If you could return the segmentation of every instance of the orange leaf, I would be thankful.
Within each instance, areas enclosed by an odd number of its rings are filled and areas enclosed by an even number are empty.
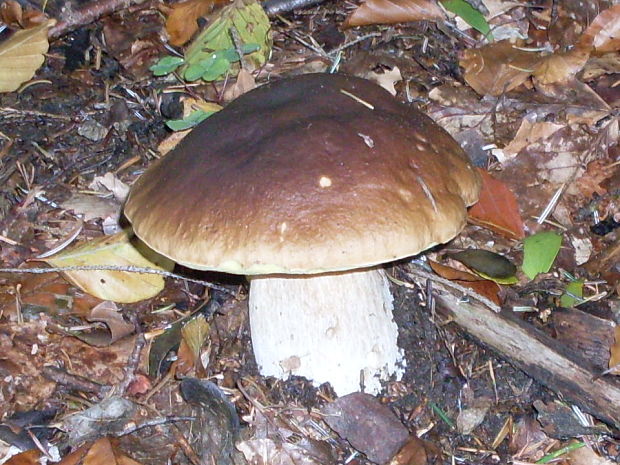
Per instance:
[[[456,269],[439,263],[432,260],[428,260],[429,264],[431,268],[435,273],[444,278],[449,280],[470,281],[479,281],[482,279],[480,277],[468,272]]]
[[[429,260],[429,264],[435,273],[442,277],[450,280],[460,285],[473,290],[474,292],[487,298],[498,305],[501,305],[501,301],[499,297],[500,286],[496,283],[492,281],[480,278],[479,276],[463,271]]]
[[[469,220],[473,223],[486,227],[506,237],[513,239],[521,239],[525,237],[523,222],[519,210],[516,197],[503,182],[493,178],[486,170],[479,169],[482,179],[482,187],[479,201],[469,211]]]
[[[442,20],[446,18],[443,12],[433,0],[368,0],[361,5],[348,17],[344,23],[344,27],[351,27],[375,24],[391,24],[405,22],[428,20]]]
[[[166,29],[170,37],[170,43],[175,46],[180,46],[187,42],[194,34],[198,28],[197,20],[211,12],[214,6],[214,0],[189,0],[172,5],[172,13],[168,17],[166,23]]]

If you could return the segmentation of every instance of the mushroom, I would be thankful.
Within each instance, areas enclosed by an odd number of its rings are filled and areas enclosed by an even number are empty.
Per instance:
[[[465,225],[466,207],[476,202],[480,187],[479,178],[462,149],[444,130],[419,111],[394,99],[389,93],[370,81],[343,75],[309,74],[273,82],[247,93],[195,128],[173,151],[153,164],[133,185],[124,211],[138,237],[154,250],[189,268],[246,275],[250,283],[250,326],[254,353],[262,374],[280,377],[299,374],[318,383],[329,382],[340,396],[362,388],[375,394],[381,387],[380,381],[402,372],[402,353],[397,344],[398,331],[392,316],[392,298],[382,264],[409,257],[456,236]]]

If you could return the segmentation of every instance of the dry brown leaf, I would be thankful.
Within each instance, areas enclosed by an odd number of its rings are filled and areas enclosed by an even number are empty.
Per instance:
[[[607,193],[607,191],[602,185],[602,183],[613,176],[620,167],[618,164],[610,163],[606,160],[594,160],[587,165],[586,170],[583,174],[577,181],[577,187],[584,196],[591,198],[595,193],[601,196]]]
[[[570,461],[570,465],[612,465],[618,462],[614,462],[599,455],[590,448],[590,447],[586,446],[571,450],[568,455]]]
[[[600,54],[616,51],[620,49],[620,4],[618,4],[600,13],[592,22],[581,37],[578,46],[587,49],[593,49],[593,53]]]
[[[198,25],[197,20],[201,17],[205,16],[213,10],[215,4],[215,0],[189,0],[172,5],[172,11],[168,17],[166,23],[166,29],[170,37],[170,43],[175,46],[181,46],[191,39],[191,38],[198,29]]]
[[[392,24],[396,23],[429,20],[433,21],[445,19],[445,15],[435,1],[431,0],[367,0],[354,11],[346,20],[343,25],[345,27],[351,27],[376,24]]]
[[[240,69],[235,81],[234,85],[227,87],[225,91],[223,96],[223,100],[227,102],[234,100],[245,93],[257,87],[254,77],[251,73],[244,69]],[[213,111],[219,111],[214,109]]]
[[[367,78],[375,82],[392,94],[394,96],[396,96],[397,92],[395,88],[395,83],[402,81],[402,77],[401,72],[398,66],[394,66],[391,70],[384,70],[384,72],[380,73],[373,71],[367,74]]]
[[[543,57],[533,74],[534,78],[541,84],[546,85],[554,83],[564,83],[572,80],[579,71],[583,68],[589,57],[589,51],[580,48],[576,48],[568,52],[562,53],[555,53],[551,55]]]
[[[414,436],[411,436],[408,442],[401,449],[390,461],[387,465],[427,465],[431,463],[429,460],[429,456],[437,456],[436,451],[432,450],[432,445]],[[427,448],[431,450],[427,452]]]
[[[42,24],[48,20],[44,13],[30,8],[23,10],[22,6],[15,0],[5,0],[0,6],[0,21],[12,27],[17,27],[25,29],[31,28]]]
[[[33,28],[15,32],[9,39],[0,44],[0,92],[12,92],[19,88],[20,85],[32,78],[37,70],[44,63],[44,55],[48,50],[49,46],[48,37],[48,29],[53,26],[56,22],[55,20],[50,20],[39,26]]]
[[[109,334],[106,340],[106,345],[109,345],[122,338],[131,334],[136,330],[132,323],[128,323],[122,316],[118,307],[114,302],[104,301],[99,304],[92,309],[87,321],[101,322],[108,326]]]
[[[512,193],[504,183],[494,178],[484,170],[479,169],[482,179],[482,188],[479,200],[469,211],[469,220],[475,224],[484,226],[506,237],[519,240],[525,237],[523,222],[521,216],[515,195]]]
[[[531,122],[528,118],[524,118],[514,138],[503,150],[504,160],[499,160],[502,162],[515,156],[523,149],[536,142],[544,140],[548,138],[556,132],[566,126],[550,122]]]
[[[31,449],[12,456],[8,461],[4,462],[5,465],[36,465],[40,463],[41,452],[37,449]]]
[[[83,465],[140,465],[140,463],[128,457],[118,450],[108,438],[104,437],[96,441],[92,446],[84,458]]]
[[[500,286],[496,283],[490,280],[482,279],[479,276],[444,265],[433,261],[429,261],[429,264],[435,273],[444,278],[453,281],[458,284],[467,288],[471,289],[478,294],[483,296],[494,302],[498,305],[501,305],[501,299],[499,298]]]
[[[464,77],[467,82],[478,94],[498,96],[517,87],[527,80],[537,68],[540,60],[540,54],[518,49],[508,41],[504,40],[476,49],[464,50],[459,64],[465,69]]]

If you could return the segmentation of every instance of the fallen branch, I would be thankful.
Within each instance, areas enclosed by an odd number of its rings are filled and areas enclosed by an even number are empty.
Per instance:
[[[48,35],[49,39],[56,39],[76,29],[96,21],[102,17],[127,8],[135,4],[143,3],[146,0],[93,0],[81,8],[75,10],[71,9],[63,10],[62,14],[63,18],[55,27],[51,28]],[[263,4],[263,8],[269,17],[274,17],[278,15],[298,9],[307,8],[324,2],[326,0],[266,0]]]
[[[467,332],[492,349],[505,359],[539,382],[589,413],[615,427],[620,429],[620,381],[610,377],[601,377],[591,368],[589,363],[565,348],[561,343],[505,311],[496,313],[480,301],[463,301],[440,282],[433,281],[438,313],[447,315]]]

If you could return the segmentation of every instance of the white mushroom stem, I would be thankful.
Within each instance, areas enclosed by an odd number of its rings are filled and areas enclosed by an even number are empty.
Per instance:
[[[339,396],[358,391],[362,380],[366,392],[375,394],[381,390],[381,382],[394,373],[399,379],[402,374],[402,354],[397,345],[398,330],[392,316],[393,302],[386,276],[382,270],[372,269],[320,275],[300,276],[256,277],[251,279],[249,303],[251,332],[254,353],[262,375],[285,379],[290,375],[304,376],[318,385],[328,381]]]

